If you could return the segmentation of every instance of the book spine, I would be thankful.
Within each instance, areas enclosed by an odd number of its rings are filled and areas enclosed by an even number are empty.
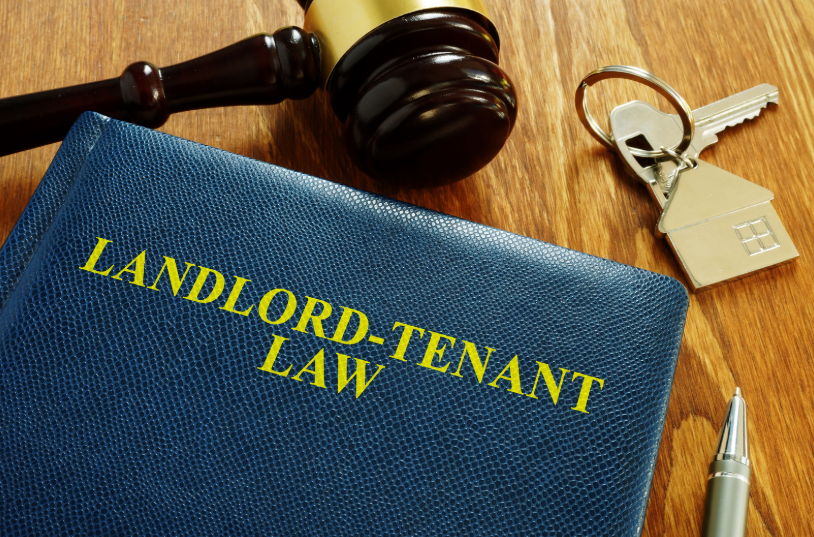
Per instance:
[[[86,160],[101,137],[110,118],[91,112],[82,115],[73,126],[16,224],[0,250],[0,312],[2,310],[25,272],[42,238],[58,213],[70,188]]]

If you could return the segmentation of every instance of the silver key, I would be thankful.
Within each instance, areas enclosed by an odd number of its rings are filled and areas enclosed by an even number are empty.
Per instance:
[[[718,141],[717,134],[729,127],[737,125],[746,120],[756,118],[769,103],[779,104],[779,89],[769,84],[762,84],[753,88],[692,111],[696,126],[695,135],[690,149],[686,155],[690,158],[697,158],[699,153],[707,147]],[[681,124],[677,115],[671,115],[679,128]]]
[[[636,101],[619,107],[611,113],[611,127],[617,152],[626,164],[627,169],[649,184],[652,193],[663,209],[655,234],[666,239],[674,250],[693,290],[706,288],[796,259],[799,254],[772,205],[773,193],[766,189],[696,158],[701,151],[718,140],[717,134],[726,128],[755,117],[771,102],[778,103],[778,89],[764,84],[694,111],[695,131],[691,144],[684,156],[695,162],[695,166],[683,170],[678,159],[670,158],[653,162],[637,160],[630,152],[629,144],[634,143],[644,149],[674,146],[681,138],[684,130],[678,116],[662,113],[647,103]]]
[[[617,152],[624,162],[628,172],[651,186],[654,196],[662,207],[676,176],[678,163],[673,159],[658,160],[638,160],[630,153],[629,144],[645,149],[674,146],[682,137],[683,129],[679,116],[661,112],[646,102],[634,101],[615,108],[610,115],[610,123]],[[768,84],[763,84],[693,111],[696,126],[693,140],[685,156],[696,159],[702,150],[718,141],[717,135],[727,127],[736,125],[755,117],[770,103],[778,103],[779,93],[777,88]]]
[[[717,142],[717,134],[725,128],[756,116],[767,104],[778,100],[778,88],[765,84],[692,112],[686,102],[666,82],[643,70],[627,66],[607,66],[589,73],[578,86],[575,96],[577,113],[582,123],[600,143],[615,150],[623,160],[628,171],[645,182],[663,210],[655,234],[669,241],[693,291],[706,288],[796,259],[799,255],[771,203],[774,195],[768,190],[696,158],[705,147]],[[619,78],[641,82],[657,91],[676,107],[683,119],[663,113],[646,103],[632,102],[617,108],[610,114],[611,134],[605,133],[591,116],[586,105],[585,93],[592,84],[610,78]],[[633,147],[643,150],[648,159],[633,157]]]

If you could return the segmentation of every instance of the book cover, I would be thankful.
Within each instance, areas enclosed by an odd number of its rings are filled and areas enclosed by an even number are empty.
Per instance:
[[[685,289],[673,279],[445,215],[90,113],[77,122],[0,253],[0,528],[3,535],[388,535],[615,536],[641,533],[688,302]]]

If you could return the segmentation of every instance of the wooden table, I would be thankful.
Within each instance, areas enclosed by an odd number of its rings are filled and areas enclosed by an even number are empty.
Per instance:
[[[814,535],[814,375],[812,371],[814,283],[814,181],[810,177],[814,160],[814,44],[814,4],[808,0],[671,0],[560,0],[487,0],[502,37],[502,64],[519,90],[520,110],[517,126],[502,153],[488,167],[470,178],[445,187],[412,191],[375,183],[353,167],[340,142],[340,126],[322,95],[273,107],[248,107],[191,112],[172,117],[163,129],[172,134],[521,234],[685,280],[666,242],[652,234],[659,214],[644,187],[627,177],[618,160],[585,132],[574,111],[573,92],[585,73],[608,64],[638,65],[668,80],[695,108],[766,81],[780,88],[781,105],[770,107],[757,119],[723,133],[721,141],[703,153],[701,158],[774,191],[774,205],[800,252],[799,261],[692,296],[643,535],[695,536],[700,533],[706,474],[723,411],[737,384],[748,400],[753,476],[747,535]],[[0,7],[4,68],[0,83],[2,97],[117,76],[128,63],[139,60],[169,65],[225,46],[250,35],[303,21],[302,11],[294,0],[212,0],[147,2],[60,0],[25,2],[3,0]],[[54,145],[0,159],[0,241],[5,240],[58,148]],[[597,117],[606,117],[612,107],[636,98],[659,102],[651,91],[631,83],[610,81],[597,86],[592,97]]]

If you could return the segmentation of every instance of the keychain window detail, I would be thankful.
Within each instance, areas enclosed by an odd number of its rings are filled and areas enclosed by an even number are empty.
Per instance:
[[[761,217],[759,219],[741,224],[734,227],[736,233],[750,257],[751,256],[776,248],[780,247],[780,244],[765,218]]]

